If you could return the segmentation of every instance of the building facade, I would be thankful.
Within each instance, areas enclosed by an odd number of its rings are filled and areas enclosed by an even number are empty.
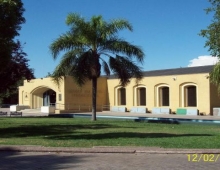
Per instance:
[[[213,115],[213,108],[220,107],[220,97],[218,94],[217,87],[210,83],[209,73],[214,66],[202,66],[198,67],[193,67],[148,71],[144,72],[144,77],[138,84],[134,79],[125,87],[120,86],[117,78],[113,76],[99,78],[98,83],[97,103],[99,110],[103,110],[103,106],[109,105],[112,111],[142,112],[159,114],[160,113],[171,114],[169,113],[182,114],[194,114]],[[30,82],[25,81],[23,86],[19,86],[19,105],[27,105],[31,108],[40,108],[38,107],[49,105],[54,103],[56,105],[56,109],[65,112],[68,110],[73,110],[77,107],[86,107],[91,105],[91,82],[86,83],[86,85],[80,88],[74,83],[71,77],[66,77],[59,87],[49,78],[31,80]]]
[[[23,106],[27,106],[29,108],[33,109],[40,108],[43,106],[47,106],[56,107],[56,113],[66,112],[70,112],[79,110],[83,111],[87,111],[91,110],[92,97],[92,87],[91,82],[87,82],[83,87],[79,87],[73,80],[71,77],[65,77],[62,82],[58,85],[49,78],[34,79],[29,81],[24,81],[24,85],[19,87],[19,105]],[[97,101],[97,109],[100,110],[102,106],[109,102],[106,100],[108,99],[107,90],[107,77],[102,77],[98,79]]]

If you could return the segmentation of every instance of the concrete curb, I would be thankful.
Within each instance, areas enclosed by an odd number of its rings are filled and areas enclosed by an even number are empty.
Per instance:
[[[0,146],[0,152],[4,151],[19,152],[57,152],[57,153],[61,152],[66,153],[131,153],[129,154],[138,153],[157,154],[220,154],[220,149],[173,149],[169,149],[153,147],[110,147],[100,146],[89,148],[84,148],[64,147],[53,147],[33,146],[19,146],[3,145],[5,146]]]
[[[94,148],[96,147],[90,148],[83,148],[65,147],[52,147],[34,146],[0,146],[0,152],[2,151],[27,152],[54,152],[79,153],[133,153],[136,151],[133,149],[125,148],[121,149],[117,148],[110,148],[112,147],[106,148]]]

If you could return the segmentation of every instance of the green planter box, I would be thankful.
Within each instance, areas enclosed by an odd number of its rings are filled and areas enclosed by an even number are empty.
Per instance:
[[[179,109],[181,108],[177,109],[176,114],[179,115],[186,115],[187,113],[187,109]]]

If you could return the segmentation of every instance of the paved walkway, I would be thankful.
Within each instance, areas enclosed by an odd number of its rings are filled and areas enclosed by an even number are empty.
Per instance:
[[[51,147],[29,146],[0,146],[0,170],[42,170],[46,169],[69,170],[75,169],[80,170],[119,170],[171,170],[169,169],[184,170],[194,169],[199,170],[218,170],[220,166],[220,149],[210,149],[206,150],[194,149],[166,149],[154,147],[104,147],[82,148],[55,148]]]
[[[220,164],[220,160],[217,159],[216,161],[212,162],[211,155],[208,155],[200,160],[195,162],[191,159],[192,155],[182,154],[158,154],[136,153],[95,153],[73,153],[51,152],[0,152],[0,169],[3,170],[45,170],[49,169],[64,170],[70,170],[74,169],[79,170],[147,170],[185,170],[189,170],[193,169],[200,170],[219,170]],[[218,155],[214,155],[215,159]],[[197,156],[200,157],[200,155]]]

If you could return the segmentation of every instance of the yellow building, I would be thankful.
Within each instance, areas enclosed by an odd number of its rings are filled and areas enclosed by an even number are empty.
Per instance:
[[[92,87],[91,82],[87,82],[83,87],[78,87],[71,77],[65,77],[62,82],[58,85],[53,82],[51,78],[47,78],[35,79],[28,81],[24,81],[24,85],[19,87],[19,106],[27,106],[26,108],[36,109],[37,108],[41,108],[45,106],[45,110],[50,105],[52,109],[55,105],[55,110],[49,111],[51,112],[62,113],[60,112],[84,111],[90,111],[91,109],[92,97],[91,99],[92,93]],[[97,92],[97,110],[101,110],[102,106],[108,103],[107,92],[107,77],[102,77],[98,79]]]
[[[156,114],[173,114],[171,113],[180,114],[195,115],[199,114],[208,115],[213,115],[213,108],[220,107],[220,99],[216,87],[210,83],[209,74],[213,66],[202,66],[198,67],[192,67],[172,69],[149,71],[144,72],[144,78],[137,84],[133,78],[127,87],[121,87],[117,78],[111,75],[109,78],[103,77],[98,79],[98,91],[97,100],[98,110],[102,110],[104,106],[109,105],[112,111],[145,112]],[[80,88],[74,83],[71,77],[66,77],[59,87],[48,78],[30,80],[30,82],[25,81],[23,86],[19,86],[19,105],[25,105],[31,108],[37,108],[50,105],[56,105],[56,113],[65,112],[70,112],[74,110],[89,110],[92,102],[91,93],[91,82],[86,83],[86,85]]]

